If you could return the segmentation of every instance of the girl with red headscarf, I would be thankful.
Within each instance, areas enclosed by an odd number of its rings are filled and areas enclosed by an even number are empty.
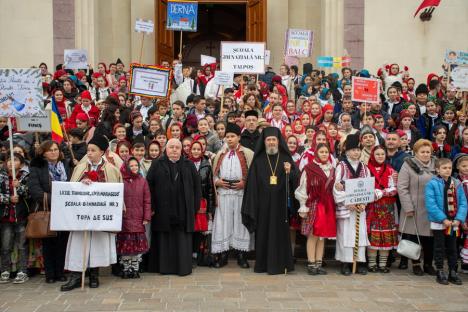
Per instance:
[[[398,230],[395,221],[395,207],[397,190],[395,181],[393,175],[395,171],[390,165],[386,163],[386,153],[384,147],[377,146],[372,149],[368,167],[372,175],[375,179],[375,201],[367,206],[366,217],[367,228],[369,243],[368,250],[369,272],[375,272],[390,273],[386,265],[388,256],[390,250],[395,249],[398,245]],[[376,262],[377,256],[379,252],[379,263]]]
[[[307,237],[307,253],[308,261],[307,270],[310,275],[323,275],[328,273],[322,267],[322,261],[324,249],[325,238],[336,238],[336,227],[335,204],[333,196],[333,190],[335,179],[335,168],[330,157],[330,150],[327,144],[319,143],[316,151],[317,155],[312,162],[306,165],[300,179],[300,185],[295,191],[295,196],[300,203],[300,208],[298,212],[302,220],[301,233]]]
[[[297,138],[299,140],[299,144],[302,146],[304,143],[306,138],[305,133],[305,127],[302,123],[301,118],[297,119],[292,123],[292,127],[293,133]]]
[[[302,155],[298,166],[300,171],[302,171],[307,164],[311,162],[312,162],[315,157],[315,151],[317,146],[321,143],[325,144],[329,144],[326,131],[322,130],[319,130],[315,132],[314,137],[309,149],[306,150]],[[332,162],[335,166],[336,164],[336,159],[333,157],[331,157]]]

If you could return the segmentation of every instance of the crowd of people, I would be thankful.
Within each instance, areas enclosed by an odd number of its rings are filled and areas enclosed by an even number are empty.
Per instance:
[[[83,266],[83,241],[87,240],[87,264],[90,288],[99,287],[99,268],[112,266],[112,273],[126,279],[139,277],[140,271],[187,276],[196,265],[220,268],[227,264],[232,251],[240,268],[248,269],[251,255],[255,258],[254,272],[280,274],[294,270],[297,233],[306,237],[307,273],[313,275],[327,274],[323,260],[326,240],[335,240],[335,259],[341,263],[340,272],[346,276],[353,274],[352,264],[357,263],[356,273],[389,273],[393,263],[399,258],[398,269],[408,270],[408,258],[395,253],[401,239],[421,244],[422,257],[411,261],[411,270],[416,275],[432,274],[440,284],[461,284],[459,262],[464,273],[468,272],[468,232],[466,195],[468,191],[468,134],[465,94],[452,87],[446,72],[427,75],[427,81],[415,82],[406,66],[402,71],[397,64],[385,65],[373,76],[366,70],[357,71],[347,68],[328,74],[305,63],[301,75],[297,66],[280,65],[278,75],[269,66],[263,75],[235,75],[232,87],[222,89],[214,83],[215,63],[199,68],[163,61],[161,66],[171,68],[182,65],[182,77],[172,77],[172,93],[166,98],[155,99],[130,93],[130,74],[121,60],[111,64],[99,63],[95,72],[92,68],[75,71],[58,66],[51,75],[46,64],[41,64],[45,110],[56,106],[63,122],[64,140],[52,141],[50,134],[23,133],[14,127],[14,157],[10,157],[6,118],[0,118],[3,168],[0,172],[1,254],[1,283],[24,283],[32,273],[44,271],[47,284],[63,280],[62,292],[81,286]],[[119,233],[95,232],[88,236],[81,232],[57,232],[56,236],[29,240],[25,234],[29,212],[50,208],[52,181],[93,182],[120,182],[124,184],[124,205],[122,229]],[[375,188],[373,201],[367,204],[346,205],[346,180],[374,176]],[[352,102],[352,76],[381,79],[379,102]]]

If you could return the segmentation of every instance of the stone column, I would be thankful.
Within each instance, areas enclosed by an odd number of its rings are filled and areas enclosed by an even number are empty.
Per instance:
[[[75,49],[75,23],[74,4],[74,0],[53,0],[53,31],[54,53],[54,65],[61,64],[64,62],[64,49]]]
[[[321,0],[321,19],[322,17],[321,26],[321,48],[323,56],[343,56],[344,50],[343,46],[344,30],[344,18],[343,14],[344,6],[344,0]]]
[[[98,16],[97,1],[95,0],[81,0],[79,1],[75,1],[75,47],[78,49],[86,49],[88,52],[88,63],[95,67],[99,61],[99,56],[97,47],[97,43],[99,31],[96,21]]]
[[[289,0],[268,0],[267,5],[267,43],[266,48],[271,51],[270,62],[270,66],[273,67],[274,71],[278,72],[280,66],[284,61],[284,47],[285,33],[289,26],[289,20],[288,16],[289,6]]]

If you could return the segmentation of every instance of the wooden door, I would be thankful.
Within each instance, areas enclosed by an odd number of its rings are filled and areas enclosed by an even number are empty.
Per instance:
[[[172,62],[174,54],[174,32],[172,31],[166,30],[167,8],[167,0],[158,0],[157,13],[157,27],[156,50],[157,52],[156,63],[161,65],[161,61],[164,60]]]
[[[267,0],[248,0],[247,5],[247,41],[262,42],[266,42],[267,38]]]

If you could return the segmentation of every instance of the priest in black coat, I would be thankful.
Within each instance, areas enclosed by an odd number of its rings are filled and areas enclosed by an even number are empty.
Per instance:
[[[153,161],[147,175],[148,184],[150,188],[153,214],[151,225],[152,233],[148,264],[148,271],[164,274],[175,274],[182,276],[192,274],[192,235],[194,231],[194,220],[195,214],[199,209],[201,197],[201,188],[200,179],[193,162],[181,156],[182,146],[180,140],[172,139],[167,142],[164,156]]]
[[[271,126],[262,131],[249,172],[243,199],[242,210],[242,221],[250,233],[255,232],[255,241],[256,259],[254,271],[258,273],[279,274],[294,270],[294,265],[290,237],[289,215],[297,211],[297,202],[294,198],[294,190],[296,189],[299,176],[299,172],[292,158],[279,129]]]

